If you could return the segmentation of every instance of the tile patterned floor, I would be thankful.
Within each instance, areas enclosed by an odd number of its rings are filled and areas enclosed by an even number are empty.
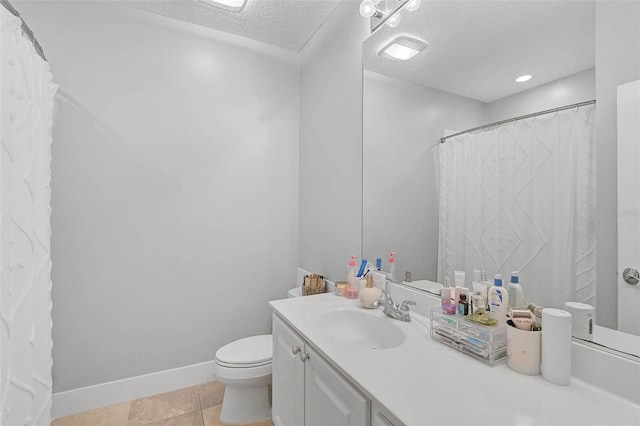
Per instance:
[[[223,423],[219,419],[224,390],[224,385],[215,381],[203,385],[195,386],[114,405],[77,414],[54,420],[51,426],[194,426],[227,426],[231,424]],[[273,426],[272,420],[263,422],[244,424],[254,426]]]

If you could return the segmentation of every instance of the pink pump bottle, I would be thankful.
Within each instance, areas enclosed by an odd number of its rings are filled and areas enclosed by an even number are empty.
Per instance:
[[[345,296],[348,298],[354,299],[358,298],[359,294],[359,281],[356,276],[356,265],[355,260],[357,256],[351,254],[351,260],[348,265],[348,271],[347,280],[349,283],[349,285],[345,291]]]
[[[389,263],[389,268],[390,278],[393,282],[394,281],[396,280],[395,275],[395,257],[396,253],[394,252],[390,252],[390,257],[388,261]]]

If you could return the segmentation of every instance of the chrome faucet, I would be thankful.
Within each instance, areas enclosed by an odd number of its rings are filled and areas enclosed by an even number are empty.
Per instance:
[[[405,322],[410,322],[411,320],[410,311],[409,306],[415,306],[417,302],[410,300],[405,300],[399,305],[394,302],[391,297],[389,290],[388,291],[389,286],[387,285],[387,289],[382,291],[382,298],[376,304],[383,307],[383,313],[391,318],[393,318]]]

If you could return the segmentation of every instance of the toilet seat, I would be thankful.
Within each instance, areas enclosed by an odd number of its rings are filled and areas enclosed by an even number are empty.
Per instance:
[[[260,335],[245,338],[232,342],[222,347],[216,351],[215,361],[218,365],[229,368],[252,368],[271,365],[272,361],[272,335]]]

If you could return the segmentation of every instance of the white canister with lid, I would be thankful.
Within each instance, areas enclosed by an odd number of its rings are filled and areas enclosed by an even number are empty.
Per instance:
[[[563,310],[551,308],[544,308],[542,311],[542,348],[541,365],[542,375],[544,379],[554,384],[566,386],[570,384],[571,374],[572,343],[571,326],[571,322],[572,318],[570,313]]]
[[[592,341],[593,339],[593,328],[595,321],[594,309],[593,306],[587,304],[576,302],[565,302],[564,309],[572,315],[572,335],[580,339]]]

